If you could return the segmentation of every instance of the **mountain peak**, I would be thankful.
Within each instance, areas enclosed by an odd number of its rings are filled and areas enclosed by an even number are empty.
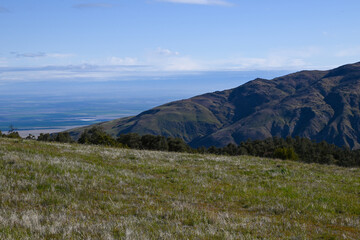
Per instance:
[[[360,148],[360,62],[346,65],[327,71],[301,71],[270,80],[258,78],[233,89],[206,94],[185,100],[177,101],[160,106],[133,117],[123,118],[100,124],[107,132],[115,136],[124,133],[135,132],[141,134],[151,134],[183,138],[187,142],[193,147],[204,146],[224,146],[230,143],[237,143],[249,139],[262,139],[274,136],[282,137],[295,136],[305,137],[319,141],[323,140],[341,146],[346,146],[352,148]],[[80,134],[80,130],[76,129],[71,132],[75,136]]]

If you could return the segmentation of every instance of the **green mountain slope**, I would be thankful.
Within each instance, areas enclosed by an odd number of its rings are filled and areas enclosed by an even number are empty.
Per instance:
[[[290,136],[298,136],[305,137],[319,141],[323,140],[341,146],[347,146],[354,149],[360,148],[360,63],[343,66],[329,71],[303,71],[270,80],[262,79],[256,79],[236,88],[219,92],[210,93],[184,100],[174,102],[157,107],[133,117],[122,119],[100,124],[106,131],[114,136],[124,133],[135,132],[142,134],[152,134],[183,138],[187,142],[193,147],[204,146],[224,146],[230,143],[237,143],[249,139],[262,139],[273,136],[285,137]],[[75,137],[79,135],[81,129],[75,129],[70,132]]]
[[[0,239],[360,239],[360,216],[360,169],[265,159],[244,156],[233,157],[133,150],[74,144],[62,144],[0,138]]]

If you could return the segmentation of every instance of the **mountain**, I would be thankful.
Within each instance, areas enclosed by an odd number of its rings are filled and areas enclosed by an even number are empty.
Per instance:
[[[230,143],[237,143],[249,139],[262,139],[274,136],[284,137],[291,136],[306,137],[318,141],[324,140],[339,146],[345,146],[355,149],[360,148],[360,63],[346,65],[327,71],[302,71],[270,80],[258,78],[233,89],[200,95],[189,99],[172,102],[141,113],[137,116],[118,119],[100,124],[106,131],[114,136],[125,133],[134,132],[141,134],[149,134],[169,136],[182,138],[193,147],[204,146],[224,146]],[[85,128],[69,130],[76,139]]]

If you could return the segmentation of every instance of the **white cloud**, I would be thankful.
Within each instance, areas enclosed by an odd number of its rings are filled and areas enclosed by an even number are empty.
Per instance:
[[[92,79],[97,81],[120,80],[128,77],[139,76],[150,76],[158,74],[164,74],[173,72],[210,71],[231,71],[254,70],[285,70],[295,69],[300,70],[307,64],[301,59],[275,58],[248,58],[228,59],[210,62],[211,61],[200,61],[187,56],[171,56],[169,57],[157,57],[144,59],[141,63],[129,58],[125,59],[113,57],[108,59],[109,65],[91,65],[87,64],[75,65],[65,65],[38,67],[14,67],[10,68],[5,66],[1,66],[2,63],[0,59],[0,82],[16,81],[20,82],[38,80],[36,81],[63,80],[84,79],[84,81],[91,81]]]
[[[57,62],[54,66],[36,67],[14,67],[10,68],[11,64],[5,61],[10,59],[0,59],[0,81],[7,81],[11,80],[16,81],[59,79],[92,79],[103,80],[120,79],[125,76],[148,76],[152,74],[164,74],[168,72],[211,71],[236,71],[259,70],[299,70],[311,68],[320,68],[308,63],[321,51],[314,47],[299,49],[281,49],[273,50],[264,55],[252,57],[240,55],[236,57],[211,60],[209,59],[197,59],[190,55],[185,55],[173,49],[159,47],[138,58],[130,57],[120,57],[114,56],[103,59],[98,59],[92,62],[88,61],[76,65],[60,65],[66,61]],[[63,54],[55,53],[51,54],[39,53],[12,53],[16,56],[29,58],[33,57],[64,58],[74,56],[71,54]],[[77,58],[66,60],[67,61],[76,61]],[[45,59],[44,63],[50,63],[49,59]],[[15,62],[19,64],[20,60]]]
[[[190,58],[191,57],[173,57],[168,59],[167,60],[167,61],[158,66],[159,68],[160,69],[164,71],[193,71],[204,70],[203,66],[201,66],[201,64],[195,60]]]
[[[48,57],[53,58],[70,58],[75,56],[75,54],[67,53],[50,53],[45,55]]]
[[[185,56],[176,51],[160,47],[150,54],[146,60],[146,64],[155,68],[161,71],[198,71],[221,70],[285,70],[292,70],[290,69],[299,70],[312,66],[308,63],[308,59],[321,53],[321,49],[313,46],[296,49],[275,49],[270,51],[259,57],[252,57],[242,56],[230,58],[225,58],[214,60],[202,60],[196,59],[191,56]]]
[[[174,51],[172,51],[168,49],[163,49],[165,48],[158,47],[158,49],[156,51],[157,54],[165,56],[177,56],[181,53]]]
[[[94,80],[97,81],[120,80],[125,80],[134,76],[158,76],[155,74],[163,74],[176,72],[181,73],[196,71],[223,71],[262,70],[287,70],[294,69],[299,70],[306,66],[306,62],[302,59],[278,58],[268,57],[270,58],[245,58],[229,59],[214,61],[200,61],[187,56],[163,56],[155,55],[155,57],[148,57],[141,62],[142,64],[135,59],[129,58],[122,58],[112,57],[107,60],[110,65],[91,65],[87,64],[75,65],[64,65],[40,67],[30,67],[26,68],[22,67],[0,67],[0,82],[16,81],[20,82],[38,80],[36,81],[61,80],[75,80],[73,79],[88,81]]]
[[[147,56],[144,61],[145,65],[152,66],[152,68],[157,71],[186,71],[199,70],[203,69],[200,63],[191,57],[189,56],[182,56],[178,51],[170,50],[166,48],[159,47],[155,50],[150,52]]]
[[[33,53],[25,53],[11,52],[11,54],[18,58],[37,58],[46,57],[46,53],[41,52]]]
[[[132,65],[136,65],[138,64],[138,60],[135,58],[125,57],[127,58],[111,57],[108,60],[108,62],[112,65],[126,65],[124,66],[129,65],[129,66]]]
[[[64,53],[46,53],[42,52],[24,53],[15,52],[11,52],[9,53],[17,58],[46,58],[44,57],[53,58],[68,58],[76,56],[74,54]]]
[[[215,62],[215,66],[222,66],[226,69],[230,68],[240,70],[279,70],[277,69],[285,70],[299,70],[313,67],[308,61],[314,57],[322,53],[322,51],[320,48],[311,46],[298,49],[282,48],[284,49],[274,49],[266,53],[262,56],[258,57],[240,57],[236,58],[226,59],[221,62]]]
[[[232,6],[233,4],[227,1],[223,0],[159,0],[157,1],[168,2],[175,3],[188,4],[205,5],[215,5],[228,6]]]
[[[360,56],[360,46],[355,46],[355,47],[343,49],[336,52],[335,55],[337,57],[349,57]]]
[[[15,81],[23,82],[36,80],[38,81],[59,80],[64,80],[83,79],[87,81],[92,80],[90,79],[108,81],[106,80],[114,79],[118,80],[119,77],[139,75],[143,74],[148,75],[144,72],[152,71],[152,69],[148,70],[146,66],[104,66],[96,65],[82,64],[80,65],[54,66],[36,67],[20,67],[16,68],[2,67],[0,69],[0,82]]]
[[[296,69],[300,69],[308,66],[307,65],[306,61],[300,58],[290,58],[279,56],[268,56],[270,57],[258,58],[244,58],[232,59],[225,61],[222,65],[223,69],[242,70],[274,70],[279,69],[283,70]]]
[[[298,48],[294,49],[288,48],[274,49],[270,51],[269,55],[274,56],[278,56],[290,58],[308,58],[313,57],[317,55],[322,54],[322,49],[318,47],[313,46],[309,46],[307,47]]]

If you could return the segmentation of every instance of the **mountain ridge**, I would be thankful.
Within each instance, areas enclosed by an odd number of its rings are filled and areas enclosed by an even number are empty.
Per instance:
[[[118,119],[108,122],[97,124],[114,137],[124,133],[135,132],[141,134],[161,135],[182,138],[193,147],[206,146],[224,146],[230,143],[237,144],[248,139],[262,139],[274,136],[284,137],[289,136],[294,136],[306,137],[318,141],[324,140],[339,146],[344,146],[354,149],[360,148],[360,63],[345,65],[331,70],[323,71],[301,71],[269,80],[258,78],[232,89],[199,95],[191,98],[168,103],[143,112],[136,116]],[[84,128],[69,130],[76,139]]]

